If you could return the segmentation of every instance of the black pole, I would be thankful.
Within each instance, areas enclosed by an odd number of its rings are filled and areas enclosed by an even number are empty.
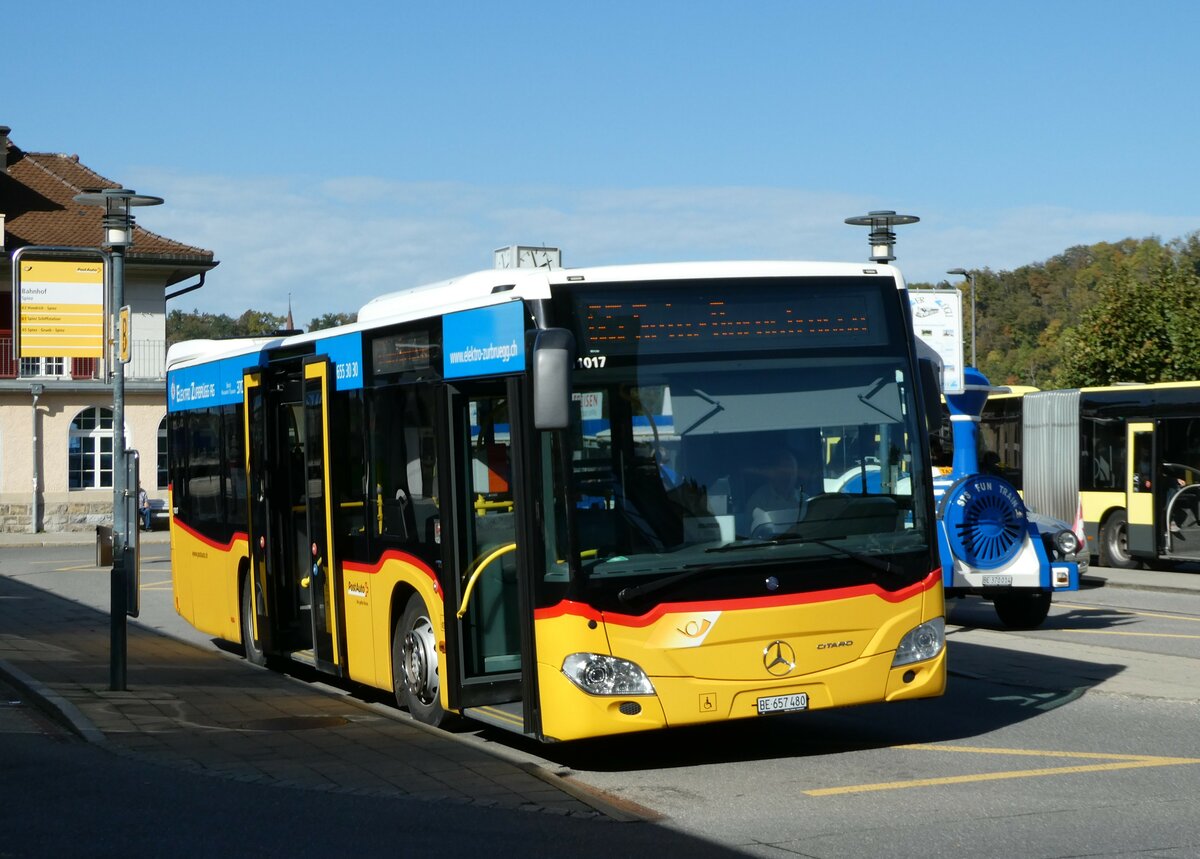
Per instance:
[[[112,269],[112,305],[111,310],[112,342],[107,352],[112,362],[113,382],[113,471],[114,509],[112,566],[110,580],[110,691],[122,691],[126,690],[127,670],[127,583],[126,546],[127,518],[126,487],[124,416],[124,365],[118,350],[120,339],[120,310],[124,305],[124,263],[125,247],[114,243],[111,249]]]

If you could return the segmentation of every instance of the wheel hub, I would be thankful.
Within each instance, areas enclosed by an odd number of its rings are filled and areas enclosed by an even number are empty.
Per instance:
[[[438,699],[439,687],[435,639],[430,621],[422,616],[415,621],[412,629],[406,634],[404,642],[404,670],[405,680],[411,693],[424,705],[430,705]]]

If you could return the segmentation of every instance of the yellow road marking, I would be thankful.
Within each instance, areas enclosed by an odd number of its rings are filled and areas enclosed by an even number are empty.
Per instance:
[[[170,579],[164,581],[141,584],[141,590],[157,590],[155,589],[169,590],[172,582]]]
[[[1161,758],[1154,756],[1132,754],[1102,753],[1030,749],[1018,749],[995,747],[981,747],[918,743],[895,746],[895,748],[932,751],[1015,756],[1088,759],[1117,761],[1122,760],[1128,761],[1163,760],[1186,763],[1200,763],[1200,759],[1176,758]]]
[[[817,797],[867,792],[1025,778],[1112,771],[1154,767],[1200,764],[1200,759],[1153,756],[1035,750],[912,744],[895,748],[905,749],[998,755],[1080,759],[1109,761],[1104,763],[1007,771],[856,785],[803,791],[807,795]]]
[[[1200,617],[1192,616],[1184,616],[1173,614],[1122,609],[1112,609],[1118,614],[1169,619],[1193,622],[1200,622]],[[1108,610],[1107,607],[1100,606],[1054,602],[1055,606],[1061,608],[1092,610]]]

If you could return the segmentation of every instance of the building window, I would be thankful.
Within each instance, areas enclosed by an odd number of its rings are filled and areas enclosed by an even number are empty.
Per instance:
[[[113,487],[113,415],[111,409],[96,406],[84,409],[76,416],[71,425],[69,440],[69,489],[74,490]]]
[[[61,357],[21,357],[21,377],[49,376],[62,376],[65,371],[65,359]]]
[[[169,480],[168,465],[168,443],[167,418],[165,414],[158,428],[157,439],[157,488],[163,490],[167,488]]]

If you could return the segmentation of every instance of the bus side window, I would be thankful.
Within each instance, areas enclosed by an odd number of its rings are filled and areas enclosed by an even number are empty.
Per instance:
[[[331,440],[329,456],[333,463],[335,512],[337,532],[345,537],[356,538],[365,535],[366,521],[364,502],[365,478],[365,458],[363,440],[363,396],[361,390],[349,391],[344,400],[335,399],[329,406]]]
[[[370,436],[372,440],[370,484],[372,489],[370,505],[374,511],[370,517],[377,534],[423,547],[426,558],[437,558],[436,450],[433,417],[433,391],[412,386],[395,386],[379,389],[373,399],[370,414]]]
[[[1153,472],[1151,452],[1152,432],[1135,432],[1133,438],[1133,461],[1135,465],[1133,492],[1152,492]]]

